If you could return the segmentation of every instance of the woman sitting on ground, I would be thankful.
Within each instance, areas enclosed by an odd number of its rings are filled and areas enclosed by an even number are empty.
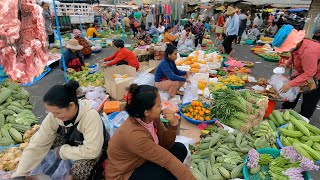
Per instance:
[[[195,179],[188,168],[183,162],[187,155],[187,149],[183,144],[175,141],[177,133],[179,121],[171,110],[167,109],[162,110],[160,95],[157,88],[147,85],[140,85],[132,84],[129,89],[128,98],[126,110],[130,116],[117,130],[110,140],[107,152],[108,156],[106,163],[106,179],[151,180],[172,180],[176,179],[191,180]],[[160,119],[161,112],[169,122],[167,130]]]
[[[186,76],[189,75],[189,72],[178,70],[176,66],[175,61],[177,58],[177,53],[178,53],[177,49],[174,45],[168,44],[166,49],[165,52],[165,56],[158,66],[155,73],[155,85],[159,90],[168,91],[169,94],[171,98],[175,97],[176,94],[183,95],[183,93],[177,91],[184,85],[185,82],[189,82]]]
[[[106,66],[121,65],[128,65],[134,67],[138,70],[139,68],[139,62],[136,56],[131,51],[124,47],[124,43],[123,40],[118,40],[115,40],[113,44],[114,44],[114,48],[115,52],[113,55],[106,58],[98,62],[101,62],[99,63],[108,62],[104,65]]]
[[[68,168],[71,177],[67,179],[79,180],[90,179],[103,179],[103,162],[107,157],[106,151],[108,143],[109,136],[104,127],[99,114],[96,110],[92,109],[89,101],[84,100],[78,101],[76,91],[79,86],[78,82],[72,80],[64,85],[55,85],[43,96],[44,105],[48,113],[49,113],[43,121],[39,130],[35,133],[26,149],[24,150],[16,171],[11,177],[15,179],[25,179],[24,177],[28,176],[31,171],[35,169],[39,174],[39,171],[45,173],[49,167],[44,167],[45,163],[40,164],[43,159],[47,156],[48,152],[55,156],[56,161],[51,163],[59,164],[61,160],[71,160],[72,166],[70,170]],[[52,151],[48,151],[52,148]],[[50,159],[55,160],[52,157]]]
[[[260,37],[260,32],[257,25],[254,24],[252,29],[250,31],[249,29],[248,35],[248,39],[254,40],[258,40]]]
[[[100,36],[102,35],[98,33],[95,27],[96,25],[95,24],[91,24],[89,28],[87,29],[86,36],[89,38],[95,38]]]
[[[79,45],[78,41],[75,39],[70,39],[66,47],[67,48],[64,52],[63,55],[66,67],[68,72],[71,72],[72,70],[77,71],[75,72],[81,71],[81,67],[85,65],[84,62],[84,57],[82,53],[80,52],[83,48],[83,46]],[[59,61],[59,65],[61,69],[64,69],[62,59]]]
[[[152,40],[149,34],[147,34],[146,30],[145,32],[145,27],[142,23],[141,25],[137,27],[137,31],[138,31],[137,37],[136,39],[139,46],[150,45],[152,42]]]
[[[88,58],[92,53],[91,47],[89,45],[87,41],[83,36],[82,38],[81,31],[78,29],[74,29],[73,32],[74,37],[83,48],[81,51],[81,53],[85,56],[83,57]]]
[[[163,41],[164,43],[168,43],[172,44],[174,40],[175,41],[179,36],[178,35],[174,36],[173,36],[170,34],[172,30],[172,27],[171,26],[167,26],[169,27],[165,28],[165,32],[164,34]]]

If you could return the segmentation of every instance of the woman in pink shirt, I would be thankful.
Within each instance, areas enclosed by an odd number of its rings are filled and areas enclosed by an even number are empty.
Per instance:
[[[291,60],[284,66],[292,66],[294,72],[291,76],[291,80],[280,89],[281,93],[285,93],[293,87],[297,87],[308,84],[307,82],[313,78],[318,85],[320,84],[320,43],[309,39],[304,38],[305,36],[305,30],[298,31],[294,29],[291,25],[284,25],[279,31],[274,39],[273,44],[277,52],[291,52]],[[286,102],[282,104],[282,109],[294,109],[302,93],[303,95],[303,102],[302,102],[300,114],[306,118],[310,118],[313,114],[320,99],[320,86],[316,86],[313,90],[300,93],[294,102]]]

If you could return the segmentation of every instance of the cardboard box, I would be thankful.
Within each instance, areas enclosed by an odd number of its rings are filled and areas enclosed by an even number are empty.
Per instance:
[[[120,66],[116,66],[108,68],[107,67],[104,71],[105,83],[106,91],[111,97],[112,98],[116,100],[122,100],[127,93],[127,89],[132,83],[136,76],[136,68],[126,65],[122,65]],[[115,74],[119,74],[123,75],[127,73],[128,77],[120,80],[116,80],[113,76]]]
[[[155,72],[156,67],[159,65],[160,61],[158,60],[149,60],[149,68],[144,71],[154,74]]]

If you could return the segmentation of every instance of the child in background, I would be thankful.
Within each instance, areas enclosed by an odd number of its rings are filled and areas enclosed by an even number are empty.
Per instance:
[[[208,22],[209,21],[205,22],[205,31],[210,33],[210,26]]]
[[[220,52],[218,53],[225,54],[225,50],[222,44],[222,43],[226,37],[226,35],[227,34],[223,33],[221,34],[216,38],[215,43],[215,47],[217,47],[217,50]]]

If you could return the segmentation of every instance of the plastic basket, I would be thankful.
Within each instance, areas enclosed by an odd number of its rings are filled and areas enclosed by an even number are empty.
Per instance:
[[[180,53],[180,57],[188,57],[190,55],[188,54],[184,54]]]
[[[194,120],[188,117],[183,114],[182,109],[183,107],[190,104],[190,102],[184,104],[182,104],[179,109],[180,115],[186,119],[188,121],[193,124],[197,124],[196,125],[203,123],[209,124],[214,123],[217,119],[218,118],[211,119],[213,120],[206,121]],[[205,107],[209,107],[209,105],[205,103],[203,103]]]
[[[247,45],[251,45],[254,44],[254,40],[247,39],[245,42]]]
[[[265,61],[274,62],[279,62],[280,61],[280,57],[279,59],[274,59],[263,57],[262,57]]]
[[[250,174],[249,170],[246,165],[248,160],[248,156],[247,155],[244,161],[243,172],[243,173],[245,180],[260,180],[262,179],[259,174],[260,173],[253,174],[255,175]],[[271,148],[263,148],[256,151],[260,154],[268,154],[272,156],[274,158],[278,158],[276,157],[280,156],[280,150]],[[305,180],[310,180],[311,178],[311,176],[309,172],[303,172],[303,176]],[[261,171],[268,172],[269,169],[268,166],[262,166],[261,169]],[[271,178],[267,175],[265,178],[265,180],[271,180]]]
[[[98,53],[102,51],[102,49],[98,49],[100,50],[92,50],[93,53]]]

